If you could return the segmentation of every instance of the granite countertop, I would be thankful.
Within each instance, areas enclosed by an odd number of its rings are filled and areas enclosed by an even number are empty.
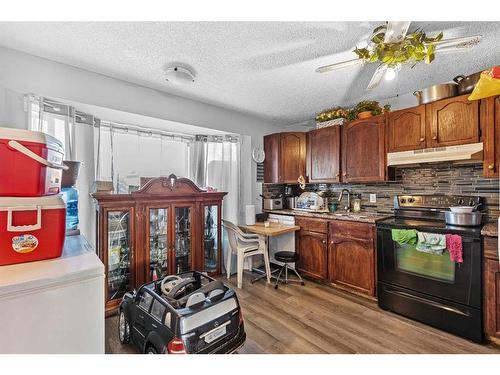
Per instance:
[[[492,223],[488,223],[483,226],[481,231],[481,235],[486,236],[494,237],[498,237],[498,226],[496,222],[490,222]]]
[[[335,220],[352,221],[370,223],[375,223],[380,220],[393,216],[388,214],[380,214],[369,212],[358,212],[360,213],[338,211],[338,212],[331,213],[313,212],[297,210],[287,209],[282,209],[280,210],[265,210],[263,211],[272,214],[277,214],[306,217],[327,219],[328,220]]]

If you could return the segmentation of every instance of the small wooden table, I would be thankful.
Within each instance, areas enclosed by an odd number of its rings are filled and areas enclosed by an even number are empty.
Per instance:
[[[288,233],[293,232],[300,230],[300,226],[292,225],[282,224],[271,222],[269,227],[265,227],[263,223],[257,223],[254,225],[243,225],[239,227],[246,232],[249,232],[268,237],[277,236]]]
[[[284,234],[299,231],[300,227],[296,225],[280,224],[281,223],[270,222],[268,227],[265,227],[264,223],[259,222],[254,225],[241,225],[240,227],[243,231],[247,232],[254,233],[264,238],[266,249],[269,254],[269,237],[275,236],[279,236]],[[252,271],[264,274],[255,278],[251,281],[252,283],[266,277],[266,273],[261,270],[257,268],[253,268]],[[272,271],[270,277],[273,277]]]

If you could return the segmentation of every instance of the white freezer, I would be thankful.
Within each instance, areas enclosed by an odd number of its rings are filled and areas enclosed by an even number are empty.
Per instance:
[[[62,258],[5,266],[0,266],[0,322],[2,322],[0,332],[0,353],[104,353],[104,266],[83,236],[66,237]]]

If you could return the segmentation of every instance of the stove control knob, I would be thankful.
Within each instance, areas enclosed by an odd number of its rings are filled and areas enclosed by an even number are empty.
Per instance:
[[[408,202],[410,203],[414,203],[415,201],[415,199],[413,198],[408,198]]]
[[[401,198],[400,201],[400,203],[404,204],[405,202],[406,204],[406,199],[405,198]]]
[[[472,199],[470,199],[469,204],[470,206],[474,206],[475,204],[474,200]]]
[[[458,203],[459,205],[463,205],[464,204],[464,200],[460,198],[459,200],[458,198]]]

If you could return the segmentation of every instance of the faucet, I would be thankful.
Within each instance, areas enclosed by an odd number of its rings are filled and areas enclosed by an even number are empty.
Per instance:
[[[347,204],[344,208],[344,209],[346,212],[350,212],[351,202],[351,194],[349,190],[344,188],[341,192],[339,196],[338,201],[340,203],[343,197],[345,191],[346,194],[347,192]]]

